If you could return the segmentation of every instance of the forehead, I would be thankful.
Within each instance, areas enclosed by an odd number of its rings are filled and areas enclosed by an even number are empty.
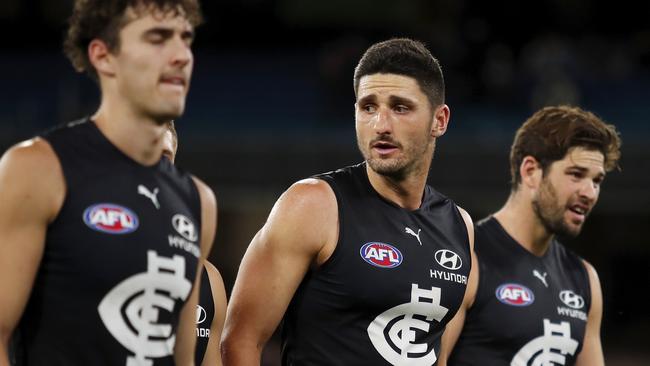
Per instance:
[[[422,91],[417,81],[412,77],[395,74],[390,74],[378,73],[363,76],[359,81],[357,93],[357,98],[360,99],[371,96],[383,96],[387,97],[392,95],[406,97],[417,100],[425,100],[427,97]]]
[[[176,28],[180,30],[192,30],[193,28],[183,9],[179,8],[175,9],[171,8],[167,9],[162,9],[152,4],[148,6],[140,6],[136,8],[130,7],[125,11],[125,23],[123,30],[143,31],[152,28],[157,27]]]
[[[569,149],[563,159],[556,162],[559,165],[566,168],[571,167],[577,167],[587,169],[597,173],[604,173],[604,166],[605,162],[604,155],[598,150],[587,149],[579,146]]]

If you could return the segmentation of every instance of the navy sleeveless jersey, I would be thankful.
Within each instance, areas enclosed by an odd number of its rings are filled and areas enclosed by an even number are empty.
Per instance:
[[[199,297],[199,302],[197,306],[197,315],[196,334],[197,338],[195,354],[195,365],[199,366],[202,364],[210,337],[210,330],[215,312],[215,306],[209,277],[206,269],[203,266]]]
[[[48,228],[43,256],[27,306],[19,325],[22,347],[20,365],[172,365],[176,331],[181,310],[192,289],[200,252],[200,204],[198,191],[190,175],[179,170],[165,158],[151,168],[140,165],[119,151],[100,131],[93,122],[86,119],[54,130],[44,136],[55,152],[61,164],[66,184],[66,197],[58,216]]]
[[[474,304],[468,311],[464,327],[450,360],[449,365],[508,365],[517,366],[549,364],[558,365],[573,365],[582,347],[591,297],[588,275],[581,259],[554,240],[546,253],[540,258],[527,251],[511,237],[507,233],[495,218],[491,217],[477,223],[475,245],[479,266],[479,285]]]
[[[462,302],[471,265],[467,228],[457,207],[453,202],[426,185],[421,208],[412,211],[404,209],[382,198],[374,189],[368,180],[365,163],[318,176],[331,186],[336,196],[339,214],[339,236],[336,248],[329,259],[320,267],[309,272],[301,283],[290,304],[284,319],[282,361],[284,365],[436,365],[439,351],[440,337],[446,324],[453,316]]]

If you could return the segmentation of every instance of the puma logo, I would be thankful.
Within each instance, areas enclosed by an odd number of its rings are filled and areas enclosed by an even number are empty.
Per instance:
[[[416,237],[420,245],[422,245],[420,238],[419,234],[420,236],[421,229],[418,229],[417,235],[411,228],[407,227],[405,229],[405,233],[407,233]]]
[[[138,188],[138,194],[139,194],[143,195],[151,200],[156,209],[159,209],[160,207],[159,203],[157,199],[157,195],[159,191],[160,190],[156,187],[153,191],[153,192],[149,191],[145,186],[140,184],[137,188]]]
[[[548,285],[546,281],[547,272],[544,272],[543,276],[539,271],[535,270],[533,270],[533,275],[536,277],[548,288]]]

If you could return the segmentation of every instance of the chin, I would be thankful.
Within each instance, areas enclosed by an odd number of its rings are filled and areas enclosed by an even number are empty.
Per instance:
[[[577,237],[580,233],[582,229],[582,225],[577,226],[569,224],[566,224],[562,226],[562,227],[559,234],[572,238],[573,238]]]
[[[381,175],[393,177],[398,178],[403,177],[406,170],[403,162],[398,159],[389,159],[371,158],[367,160],[368,164],[372,170]]]

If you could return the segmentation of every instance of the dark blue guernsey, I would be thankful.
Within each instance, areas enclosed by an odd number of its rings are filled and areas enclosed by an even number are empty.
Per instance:
[[[336,196],[339,213],[339,238],[336,248],[329,259],[319,268],[309,272],[294,295],[284,319],[282,361],[284,365],[433,365],[437,363],[441,333],[462,302],[471,265],[467,229],[459,210],[453,202],[426,185],[421,208],[411,211],[404,209],[382,198],[371,186],[367,176],[365,163],[318,176],[331,186]]]
[[[190,294],[198,265],[201,209],[198,192],[191,177],[174,166],[165,158],[151,168],[140,165],[122,153],[106,139],[93,122],[83,120],[52,131],[44,136],[54,150],[62,166],[66,187],[66,198],[56,220],[48,227],[44,253],[27,306],[19,325],[22,348],[20,365],[173,365],[173,350],[180,311]]]
[[[510,237],[496,219],[490,217],[477,224],[475,246],[479,264],[479,284],[474,304],[468,312],[463,330],[452,354],[449,364],[454,366],[467,365],[509,365],[516,366],[539,365],[574,365],[582,346],[591,299],[588,275],[581,259],[554,240],[544,256],[538,257],[529,252]]]
[[[204,266],[202,273],[199,297],[199,302],[197,306],[197,315],[196,334],[197,338],[195,354],[195,365],[199,366],[202,364],[210,337],[210,329],[215,313],[215,305],[209,277],[207,271]]]

